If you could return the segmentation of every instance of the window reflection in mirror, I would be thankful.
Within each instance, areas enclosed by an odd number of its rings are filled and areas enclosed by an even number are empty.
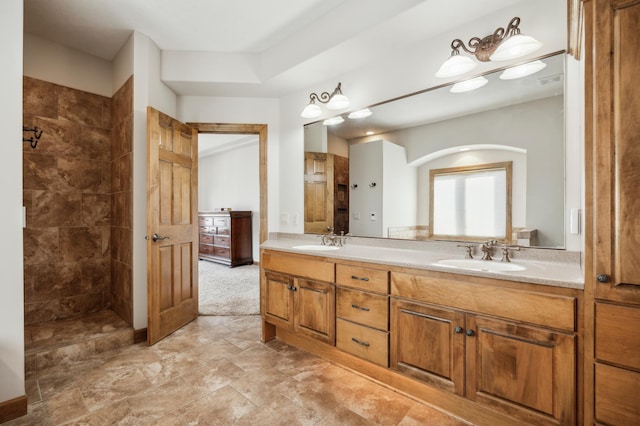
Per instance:
[[[430,170],[430,218],[429,235],[435,239],[478,240],[493,239],[509,243],[511,232],[511,208],[512,162],[503,162],[462,167],[458,167]]]

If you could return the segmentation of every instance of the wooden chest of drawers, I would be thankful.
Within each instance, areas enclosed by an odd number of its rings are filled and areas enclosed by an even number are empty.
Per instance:
[[[212,261],[228,265],[232,267],[247,264],[253,264],[252,250],[252,220],[250,211],[227,211],[223,212],[199,212],[199,259]]]

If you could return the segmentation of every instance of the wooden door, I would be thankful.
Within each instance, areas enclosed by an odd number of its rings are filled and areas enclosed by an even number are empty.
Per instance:
[[[595,51],[593,72],[595,113],[593,119],[595,139],[593,157],[594,189],[593,204],[595,231],[593,263],[594,267],[590,279],[595,279],[596,298],[640,303],[640,185],[640,87],[636,82],[640,63],[640,1],[597,0],[595,14]]]
[[[304,167],[305,171],[304,180],[304,233],[326,233],[327,226],[334,227],[334,212],[333,207],[334,203],[333,160],[333,155],[324,153],[305,152]]]
[[[468,314],[466,320],[467,327],[466,334],[466,397],[535,424],[575,424],[576,406],[575,384],[576,378],[576,359],[575,336],[538,328],[530,327]]]
[[[308,280],[300,278],[296,278],[294,285],[294,328],[296,332],[309,336],[330,344],[335,344],[335,285],[331,283],[327,283]]]
[[[459,311],[409,302],[391,298],[391,333],[390,367],[405,374],[440,388],[460,395],[464,394],[464,334],[465,321],[464,314]]]
[[[147,239],[148,307],[148,344],[152,345],[198,316],[198,227],[197,204],[197,130],[186,125],[148,106],[147,111]]]

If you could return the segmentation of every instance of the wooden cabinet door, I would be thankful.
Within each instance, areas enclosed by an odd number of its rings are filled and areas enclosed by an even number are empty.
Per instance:
[[[335,345],[335,285],[331,283],[327,283],[308,280],[300,278],[296,278],[294,284],[294,328],[296,332],[315,338],[330,344]]]
[[[595,51],[592,77],[594,82],[593,99],[594,110],[593,123],[593,152],[592,167],[594,183],[593,210],[595,228],[592,278],[595,282],[596,298],[640,303],[640,213],[640,91],[637,81],[640,60],[640,1],[626,0],[596,0],[594,16]]]
[[[293,317],[294,313],[293,306],[293,288],[294,279],[286,275],[269,272],[265,272],[264,277],[264,316],[270,323],[290,329],[293,327]]]
[[[465,337],[464,333],[465,323],[464,314],[458,311],[391,298],[391,328],[390,367],[412,377],[445,390],[464,395],[464,359]]]
[[[466,359],[467,373],[466,397],[532,423],[541,424],[574,424],[576,411],[576,361],[575,336],[478,316],[467,315]]]

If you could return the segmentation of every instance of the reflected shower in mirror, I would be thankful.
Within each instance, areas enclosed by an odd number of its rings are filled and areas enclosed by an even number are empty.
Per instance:
[[[564,247],[565,152],[564,135],[564,53],[538,57],[532,74],[527,75],[526,67],[512,67],[485,74],[488,83],[473,91],[452,93],[450,85],[440,86],[370,106],[371,116],[350,120],[347,113],[343,113],[344,123],[326,127],[321,121],[305,125],[305,233],[318,233],[330,226],[338,233],[345,231],[357,236],[410,239],[431,239],[433,235],[431,212],[430,174],[432,170],[504,162],[512,163],[511,232],[503,238],[506,243],[557,248]],[[326,160],[312,161],[323,156]],[[465,239],[452,236],[452,240]]]

